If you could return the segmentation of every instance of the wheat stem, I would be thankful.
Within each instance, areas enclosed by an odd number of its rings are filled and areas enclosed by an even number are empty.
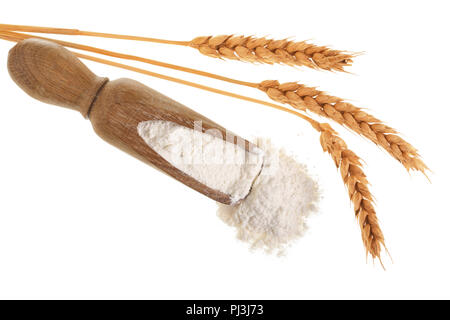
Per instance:
[[[124,35],[86,31],[76,29],[54,28],[31,26],[0,24],[0,30],[11,31],[20,31],[36,33],[50,33],[54,34],[88,36],[159,43],[164,44],[187,46],[197,49],[201,53],[211,57],[235,60],[273,64],[283,64],[291,66],[306,66],[312,68],[333,71],[344,71],[344,67],[351,66],[354,57],[359,54],[343,51],[330,49],[326,46],[319,46],[303,41],[275,40],[262,37],[226,35],[197,37],[190,41],[179,41],[128,35]]]
[[[88,60],[99,63],[123,69],[165,80],[181,84],[199,89],[226,96],[250,102],[267,106],[295,115],[305,119],[309,118],[293,110],[273,103],[258,99],[211,87],[178,78],[165,75],[143,69],[112,61],[79,53],[71,51],[73,54],[82,59]],[[16,42],[20,41],[23,39],[14,37],[3,32],[0,32],[0,39]]]
[[[158,43],[163,44],[178,45],[187,46],[189,43],[189,41],[178,41],[138,36],[124,35],[105,33],[94,32],[88,31],[84,31],[76,29],[60,28],[56,28],[33,26],[14,25],[6,24],[0,24],[0,30],[19,31],[37,33],[57,34],[66,35],[70,35],[87,36],[107,38],[127,40],[142,41]]]
[[[248,82],[234,79],[212,73],[190,68],[155,60],[133,55],[116,52],[99,48],[66,41],[32,35],[17,32],[3,31],[0,30],[0,34],[12,37],[10,38],[21,39],[36,38],[55,42],[63,46],[100,54],[112,57],[141,62],[157,66],[202,76],[231,83],[255,88],[259,85],[256,83]]]
[[[0,34],[13,38],[17,41],[33,37],[56,42],[64,46],[114,57],[142,62],[158,66],[207,77],[231,83],[260,89],[275,101],[289,104],[295,108],[304,111],[309,110],[321,116],[331,119],[365,137],[382,147],[408,170],[417,170],[423,173],[428,169],[421,159],[416,149],[399,136],[395,135],[396,131],[384,124],[376,118],[362,110],[336,97],[330,96],[319,90],[292,82],[281,84],[273,79],[257,83],[242,81],[207,72],[154,60],[132,55],[125,54],[70,42],[35,36],[16,32],[0,31]]]

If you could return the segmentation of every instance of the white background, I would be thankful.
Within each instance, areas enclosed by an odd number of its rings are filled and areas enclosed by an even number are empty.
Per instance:
[[[307,39],[339,49],[365,52],[349,69],[353,74],[323,72],[279,66],[254,65],[208,58],[189,48],[143,43],[76,37],[66,39],[200,69],[248,81],[275,79],[282,81],[299,81],[351,100],[396,128],[419,150],[432,170],[431,184],[420,174],[409,174],[382,150],[334,124],[352,149],[364,158],[368,177],[377,200],[377,211],[393,261],[384,254],[385,272],[378,264],[366,263],[359,229],[340,177],[331,160],[320,148],[317,133],[302,120],[269,108],[216,95],[180,85],[89,62],[88,66],[98,74],[111,78],[128,77],[136,79],[200,112],[246,138],[261,136],[269,137],[306,163],[319,182],[323,193],[319,214],[311,219],[309,233],[294,244],[284,258],[249,252],[247,245],[235,239],[234,231],[216,218],[214,202],[103,142],[93,131],[89,122],[73,111],[41,103],[29,97],[12,82],[6,70],[7,54],[13,43],[1,41],[0,174],[0,298],[204,298],[294,299],[311,298],[450,298],[449,260],[449,127],[448,76],[449,72],[448,9],[445,1],[203,1],[92,1],[67,4],[40,0],[3,2],[0,17],[1,23],[49,26],[187,40],[199,35],[238,34]],[[144,68],[263,99],[262,92],[150,66],[136,64]]]

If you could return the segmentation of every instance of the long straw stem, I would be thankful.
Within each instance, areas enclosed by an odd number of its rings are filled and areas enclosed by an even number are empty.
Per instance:
[[[211,87],[182,79],[161,74],[147,70],[131,66],[108,60],[76,52],[72,52],[79,58],[127,70],[151,76],[157,78],[181,84],[199,89],[226,96],[246,101],[271,107],[297,116],[311,123],[316,121],[294,110],[272,103],[262,100],[246,96],[223,90]],[[23,40],[11,34],[0,32],[0,39],[16,42]],[[48,40],[55,41],[50,39]]]
[[[112,66],[147,75],[161,79],[185,85],[193,87],[199,89],[234,98],[239,99],[250,102],[265,105],[286,112],[299,116],[305,120],[310,118],[288,108],[283,107],[276,104],[242,95],[196,83],[181,79],[157,73],[143,69],[107,60],[95,57],[74,52],[78,57],[84,59],[96,62],[103,64]]]
[[[4,30],[15,31],[20,31],[36,33],[60,34],[65,35],[75,35],[88,36],[108,38],[129,40],[140,41],[152,42],[156,43],[186,46],[189,45],[189,41],[178,41],[138,36],[122,35],[116,34],[95,32],[78,30],[79,29],[55,28],[32,26],[15,25],[5,24],[0,24],[0,29]]]
[[[344,68],[351,65],[354,57],[359,54],[345,51],[337,50],[332,49],[326,46],[319,46],[303,41],[278,40],[248,36],[227,35],[207,36],[203,36],[197,37],[189,41],[178,41],[138,36],[124,35],[79,30],[77,29],[55,28],[4,24],[0,24],[0,30],[7,31],[22,31],[34,33],[47,33],[67,35],[89,36],[107,38],[152,42],[157,43],[192,47],[207,56],[216,58],[236,60],[248,62],[255,62],[271,64],[283,64],[293,66],[306,66],[315,69],[320,69],[332,71],[341,71],[345,72]]]
[[[112,57],[141,62],[157,66],[202,76],[235,84],[256,88],[258,87],[258,83],[243,81],[223,76],[208,72],[159,61],[138,56],[116,52],[99,48],[66,41],[31,35],[17,32],[5,31],[1,31],[0,27],[0,34],[6,35],[18,39],[36,38],[51,41],[70,48],[77,49],[100,54]]]

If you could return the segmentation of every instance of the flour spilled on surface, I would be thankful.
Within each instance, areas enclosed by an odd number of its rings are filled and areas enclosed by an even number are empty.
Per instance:
[[[253,182],[261,170],[263,158],[263,151],[255,147],[250,153],[241,147],[210,134],[203,133],[199,130],[190,129],[170,121],[152,120],[139,123],[137,128],[139,134],[147,144],[167,161],[177,168],[209,187],[230,195],[233,203],[243,199],[249,192]]]
[[[231,195],[234,204],[230,205],[218,204],[218,216],[229,225],[236,228],[238,239],[250,243],[251,248],[261,248],[267,252],[282,255],[287,247],[296,239],[304,235],[308,217],[316,211],[316,205],[319,200],[318,184],[310,177],[305,167],[283,151],[274,147],[268,140],[258,139],[257,148],[250,153],[240,147],[212,135],[203,133],[199,130],[190,129],[168,121],[153,120],[139,123],[138,132],[145,142],[171,164],[209,187]]]
[[[237,239],[250,243],[252,248],[260,248],[269,253],[276,253],[282,256],[286,249],[292,241],[304,235],[307,228],[307,218],[317,210],[316,205],[319,200],[318,185],[308,174],[305,166],[296,162],[294,158],[288,155],[282,150],[277,149],[268,140],[258,139],[257,145],[265,152],[263,169],[254,183],[250,194],[241,203],[231,206],[219,204],[218,215],[223,221],[237,229]]]

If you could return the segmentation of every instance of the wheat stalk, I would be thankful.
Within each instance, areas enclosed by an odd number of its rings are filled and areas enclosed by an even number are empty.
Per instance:
[[[259,83],[248,82],[230,78],[207,72],[132,55],[119,53],[85,45],[41,37],[33,36],[27,34],[3,30],[3,32],[0,27],[0,33],[4,38],[8,37],[17,41],[33,37],[56,42],[64,46],[97,53],[114,57],[143,62],[150,64],[212,78],[232,83],[259,89],[265,92],[275,101],[289,104],[295,108],[304,111],[309,110],[325,117],[330,118],[364,136],[385,149],[408,169],[418,170],[424,173],[427,168],[421,159],[416,149],[397,135],[395,130],[385,125],[379,120],[358,108],[346,102],[339,98],[330,96],[314,88],[308,87],[295,83],[291,83],[279,84],[278,81],[270,80]]]
[[[2,30],[0,26],[0,35],[6,38],[13,39],[17,41],[32,38],[40,39],[54,42],[63,46],[70,48],[77,49],[100,54],[112,57],[141,62],[157,66],[202,76],[240,85],[252,87],[257,87],[257,83],[242,81],[212,73],[191,68],[181,66],[160,61],[146,58],[134,55],[126,54],[85,45],[51,38],[27,34],[13,31]]]
[[[256,62],[272,64],[276,63],[294,66],[306,66],[312,68],[335,71],[344,71],[344,67],[351,65],[355,54],[337,50],[333,50],[325,46],[319,46],[303,41],[298,42],[286,40],[275,40],[262,37],[260,38],[249,36],[222,35],[218,36],[206,36],[198,37],[189,42],[189,46],[197,49],[203,54],[211,57],[220,58],[250,62]]]
[[[326,46],[319,46],[303,41],[275,40],[262,37],[227,35],[197,37],[190,41],[169,40],[147,37],[85,31],[74,29],[16,25],[4,24],[0,24],[0,30],[7,31],[19,31],[39,33],[48,33],[69,35],[88,36],[128,40],[152,42],[157,43],[184,46],[189,46],[198,49],[201,53],[211,57],[272,64],[276,63],[294,66],[305,66],[316,69],[320,69],[334,71],[344,71],[344,67],[352,65],[352,60],[357,54],[344,51],[330,49]]]
[[[269,97],[275,101],[288,104],[299,110],[307,110],[329,119],[331,119],[342,125],[367,138],[379,146],[385,149],[389,154],[400,162],[408,171],[412,169],[425,173],[428,168],[421,159],[417,150],[413,146],[397,135],[397,131],[386,125],[378,119],[359,108],[347,102],[340,98],[328,95],[323,92],[311,87],[307,87],[298,83],[292,82],[281,84],[275,80],[269,80],[259,83],[259,89],[265,92]]]
[[[367,178],[363,171],[360,158],[352,151],[348,149],[346,144],[327,123],[320,123],[311,119],[310,123],[315,129],[321,133],[320,138],[320,142],[324,152],[329,153],[340,172],[343,182],[347,188],[349,197],[353,205],[355,216],[358,220],[361,231],[362,240],[366,250],[366,256],[369,252],[373,259],[378,258],[382,264],[380,256],[382,247],[386,248],[383,234],[379,225],[375,210],[373,204],[373,198],[371,192],[369,191]]]

